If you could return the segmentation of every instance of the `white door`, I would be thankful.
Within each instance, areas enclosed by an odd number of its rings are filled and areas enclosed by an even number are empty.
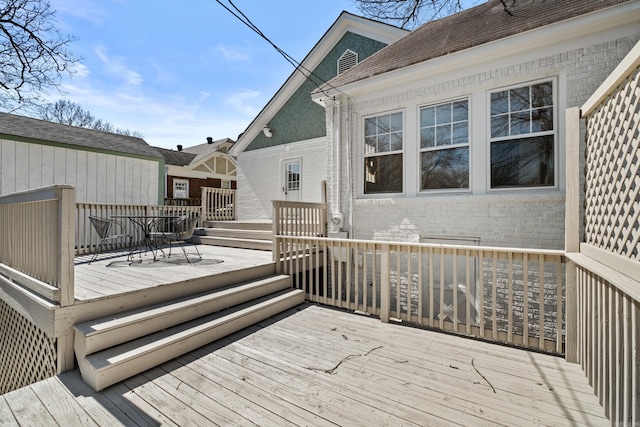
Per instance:
[[[284,185],[283,184],[284,200],[289,201],[301,201],[301,159],[285,160],[283,166],[284,175],[283,179]]]

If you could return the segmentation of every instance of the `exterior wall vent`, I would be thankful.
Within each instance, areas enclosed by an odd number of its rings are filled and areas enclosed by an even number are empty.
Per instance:
[[[354,66],[358,64],[358,54],[348,49],[339,57],[337,64],[338,75],[342,74]]]

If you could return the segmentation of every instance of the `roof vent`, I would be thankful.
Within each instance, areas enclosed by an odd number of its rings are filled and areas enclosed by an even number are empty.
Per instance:
[[[339,75],[345,72],[354,66],[358,64],[358,54],[348,48],[341,56],[338,60],[337,64],[338,74]]]
[[[211,137],[207,137],[206,140],[207,138],[207,143],[210,144],[214,143],[213,142],[213,138]]]
[[[182,151],[183,147],[182,145],[177,145],[177,149],[179,152]]]

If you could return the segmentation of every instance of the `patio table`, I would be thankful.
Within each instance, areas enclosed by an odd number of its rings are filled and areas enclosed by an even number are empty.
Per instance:
[[[153,254],[154,261],[156,261],[156,253],[158,248],[151,237],[150,233],[153,226],[160,220],[175,220],[180,218],[182,216],[176,215],[112,215],[111,218],[128,219],[135,227],[139,229],[144,236],[144,247],[150,250]],[[135,247],[130,248],[130,256],[133,257],[134,251],[138,248],[137,243]]]

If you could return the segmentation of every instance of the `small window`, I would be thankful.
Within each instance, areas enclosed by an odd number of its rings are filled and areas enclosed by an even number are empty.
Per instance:
[[[354,66],[358,64],[358,54],[350,50],[346,50],[341,56],[338,60],[338,75],[342,74]]]
[[[448,189],[469,189],[469,115],[468,100],[459,100],[425,107],[420,110],[420,158],[421,190]]]
[[[189,181],[181,179],[174,179],[173,184],[173,199],[185,199],[189,197]]]
[[[491,139],[491,188],[538,187],[555,185],[555,137],[553,83],[548,81],[531,85],[493,92],[490,99],[491,115],[490,119]]]
[[[222,180],[221,183],[221,188],[224,189],[231,189],[231,181],[229,180]]]
[[[364,124],[364,194],[389,193],[403,193],[403,116],[400,112],[366,118]]]

